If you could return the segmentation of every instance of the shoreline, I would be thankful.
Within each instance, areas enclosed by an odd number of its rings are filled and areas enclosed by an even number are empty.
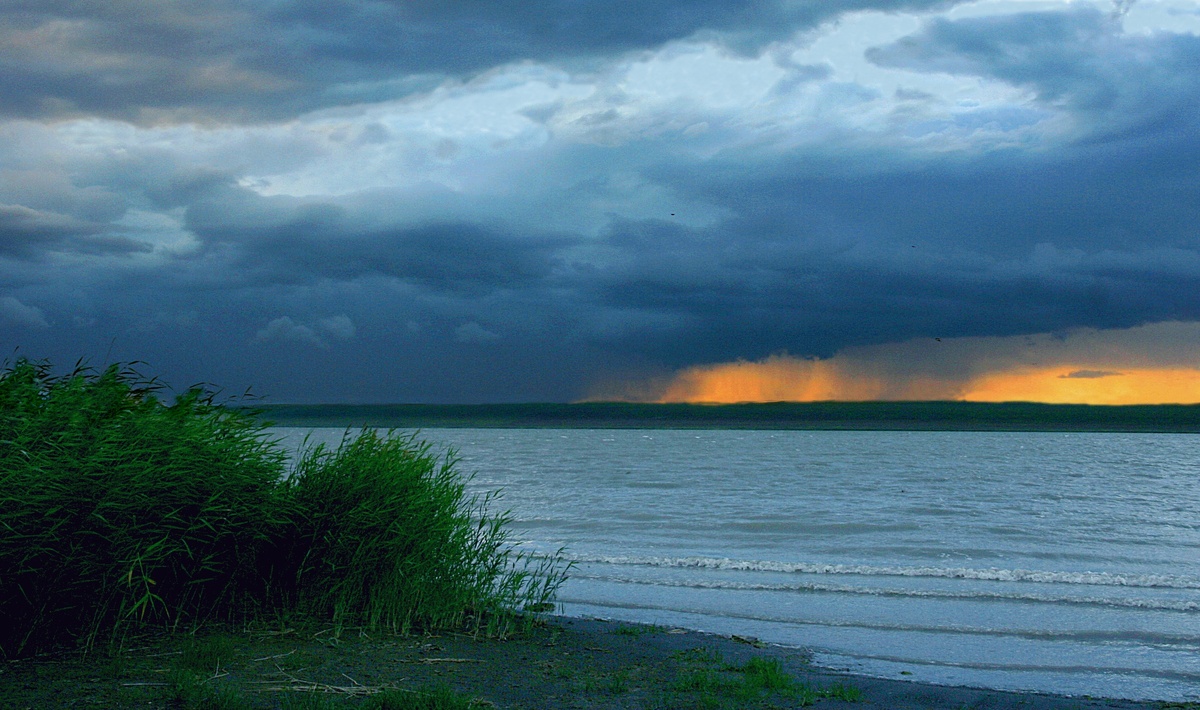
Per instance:
[[[201,647],[221,650],[207,655],[199,681],[243,699],[245,708],[289,708],[307,695],[309,707],[354,708],[378,690],[393,689],[411,693],[444,682],[464,697],[501,710],[558,710],[818,707],[823,709],[888,710],[961,710],[965,708],[1040,710],[1151,710],[1200,708],[1200,704],[1110,699],[959,687],[860,675],[814,666],[806,650],[760,643],[755,640],[683,629],[596,619],[552,616],[541,620],[527,632],[505,639],[479,639],[460,633],[399,636],[349,628],[335,641],[330,627],[210,630],[194,637],[183,633],[134,639],[127,650],[105,656],[66,655],[0,663],[1,708],[44,708],[73,706],[175,708],[184,706],[166,696],[165,679]],[[777,664],[787,684],[757,688],[749,682],[751,668]]]
[[[678,628],[671,628],[594,618],[554,617],[553,621],[574,629],[590,633],[603,633],[611,626],[628,626],[655,629],[644,634],[649,639],[661,634],[667,639],[651,641],[657,648],[673,652],[699,645],[717,648],[728,661],[743,662],[752,656],[767,656],[781,659],[786,670],[801,682],[819,688],[841,683],[861,689],[863,697],[851,703],[825,700],[819,702],[822,707],[853,707],[861,710],[921,708],[944,708],[958,710],[965,708],[1028,708],[1039,710],[1066,708],[1133,708],[1193,707],[1200,708],[1200,704],[1098,697],[939,684],[926,681],[877,677],[813,664],[808,649],[761,642],[757,639]]]
[[[309,428],[329,427],[413,429],[436,428],[508,428],[740,430],[931,431],[1090,433],[1200,433],[1200,405],[1083,405],[1027,403],[1023,402],[989,403],[944,401],[912,402],[785,402],[714,405],[692,404],[648,404],[609,402],[445,405],[431,404],[259,404],[245,408],[273,426]]]

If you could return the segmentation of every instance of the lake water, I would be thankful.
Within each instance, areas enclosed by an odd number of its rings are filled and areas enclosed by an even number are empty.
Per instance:
[[[1200,699],[1200,436],[1176,434],[495,429],[426,429],[421,438],[456,449],[476,491],[502,489],[521,544],[547,552],[563,546],[577,567],[558,595],[566,615],[601,617],[744,635],[812,650],[817,664],[874,675],[950,684],[1143,699]],[[337,442],[342,429],[276,429],[293,447],[310,431],[316,441]]]

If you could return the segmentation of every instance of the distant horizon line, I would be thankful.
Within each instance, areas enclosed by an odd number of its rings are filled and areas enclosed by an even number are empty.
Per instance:
[[[623,405],[657,407],[692,407],[709,408],[788,405],[900,405],[923,404],[955,405],[985,407],[1009,405],[1029,405],[1054,408],[1081,407],[1101,409],[1117,409],[1159,407],[1200,407],[1200,402],[1141,403],[1133,404],[1107,404],[1060,402],[1042,402],[1030,400],[979,401],[975,400],[931,399],[897,400],[890,399],[872,400],[784,400],[728,402],[648,402],[625,400],[589,400],[563,402],[526,400],[498,402],[415,402],[393,401],[367,402],[262,402],[243,405],[249,407],[261,406],[318,407],[387,407],[391,406],[436,407],[544,406]]]
[[[1013,402],[998,403],[943,400],[938,401],[818,402],[765,402],[711,405],[684,403],[589,402],[563,403],[411,404],[261,404],[251,409],[272,425],[298,427],[365,427],[399,429],[451,428],[736,429],[815,430],[1111,432],[1146,433],[1200,433],[1200,404],[1108,405]]]

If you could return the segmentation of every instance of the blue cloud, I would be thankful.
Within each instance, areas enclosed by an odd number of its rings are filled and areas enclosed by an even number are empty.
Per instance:
[[[1096,135],[1111,135],[1133,130],[1158,132],[1172,123],[1185,130],[1195,131],[1200,101],[1200,36],[1158,32],[1148,35],[1123,33],[1120,17],[1086,6],[1064,11],[1040,12],[956,20],[934,18],[919,32],[886,46],[871,48],[866,56],[876,64],[925,72],[943,72],[990,77],[1033,90],[1044,105],[1062,107],[1079,114],[1090,115],[1089,128]]]
[[[832,60],[805,57],[793,35],[855,9],[938,11],[949,4],[922,2],[647,4],[553,4],[345,2],[122,5],[22,3],[0,34],[32,38],[60,19],[71,27],[39,44],[4,45],[0,126],[0,277],[14,293],[3,304],[3,340],[66,362],[87,354],[162,362],[173,382],[219,381],[234,389],[253,383],[283,399],[437,400],[570,399],[598,378],[787,352],[801,357],[917,337],[1001,336],[1200,319],[1200,38],[1183,33],[1125,33],[1113,15],[1089,8],[926,22],[904,39],[893,33],[854,67],[880,75],[858,78]],[[660,73],[668,63],[697,88],[689,94]],[[639,88],[628,81],[632,65],[647,79]],[[253,365],[265,352],[273,359],[269,372]]]
[[[848,12],[863,10],[915,10],[950,5],[951,0],[843,0],[837,3],[795,3],[782,0],[673,2],[574,0],[463,2],[343,0],[292,0],[270,3],[247,0],[192,1],[163,4],[26,2],[6,9],[0,33],[0,75],[0,115],[34,117],[101,115],[148,123],[219,119],[246,122],[291,116],[318,107],[395,98],[431,88],[444,78],[468,76],[502,64],[530,59],[587,63],[614,54],[658,47],[668,42],[702,34],[747,52]]]

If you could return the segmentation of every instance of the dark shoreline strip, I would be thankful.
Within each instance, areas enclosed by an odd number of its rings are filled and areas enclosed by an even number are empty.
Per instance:
[[[729,662],[742,663],[755,656],[777,658],[797,680],[817,688],[840,684],[852,686],[862,691],[862,699],[853,703],[822,701],[816,707],[870,710],[958,710],[964,708],[979,708],[1023,710],[1086,710],[1103,708],[1127,710],[1171,707],[1162,701],[1118,699],[947,685],[904,679],[894,679],[863,675],[812,664],[808,652],[803,649],[761,643],[756,640],[743,637],[713,634],[687,629],[671,628],[589,618],[551,617],[550,624],[570,632],[561,639],[569,639],[576,648],[603,643],[603,637],[622,630],[631,642],[630,655],[642,654],[662,659],[676,656],[687,649],[702,648],[714,650]]]
[[[929,401],[925,402],[835,402],[714,405],[625,403],[621,402],[482,404],[471,405],[419,404],[264,404],[254,407],[263,419],[279,426],[314,427],[455,428],[708,429],[932,431],[1096,432],[1161,433],[1200,433],[1200,405],[1137,405],[1119,406]]]
[[[330,643],[332,628],[325,625],[279,628],[211,627],[200,633],[150,634],[130,639],[130,645],[109,650],[112,656],[67,652],[0,664],[3,707],[87,707],[109,709],[133,707],[173,707],[164,673],[180,665],[195,648],[224,649],[219,674],[204,671],[205,683],[244,701],[238,707],[270,709],[292,707],[298,693],[327,689],[366,694],[374,689],[399,688],[408,693],[446,682],[459,694],[503,710],[692,710],[697,707],[799,708],[799,699],[763,691],[748,699],[738,695],[736,686],[693,683],[697,678],[736,684],[752,661],[774,663],[792,681],[816,690],[851,689],[858,697],[853,700],[825,695],[815,700],[818,710],[1119,710],[1194,710],[1196,703],[1125,700],[940,685],[907,679],[860,675],[815,665],[806,649],[766,644],[744,637],[710,634],[687,629],[587,618],[550,616],[525,631],[503,640],[453,632],[397,637],[381,630],[347,629],[338,643]],[[359,707],[349,699],[336,707]]]

